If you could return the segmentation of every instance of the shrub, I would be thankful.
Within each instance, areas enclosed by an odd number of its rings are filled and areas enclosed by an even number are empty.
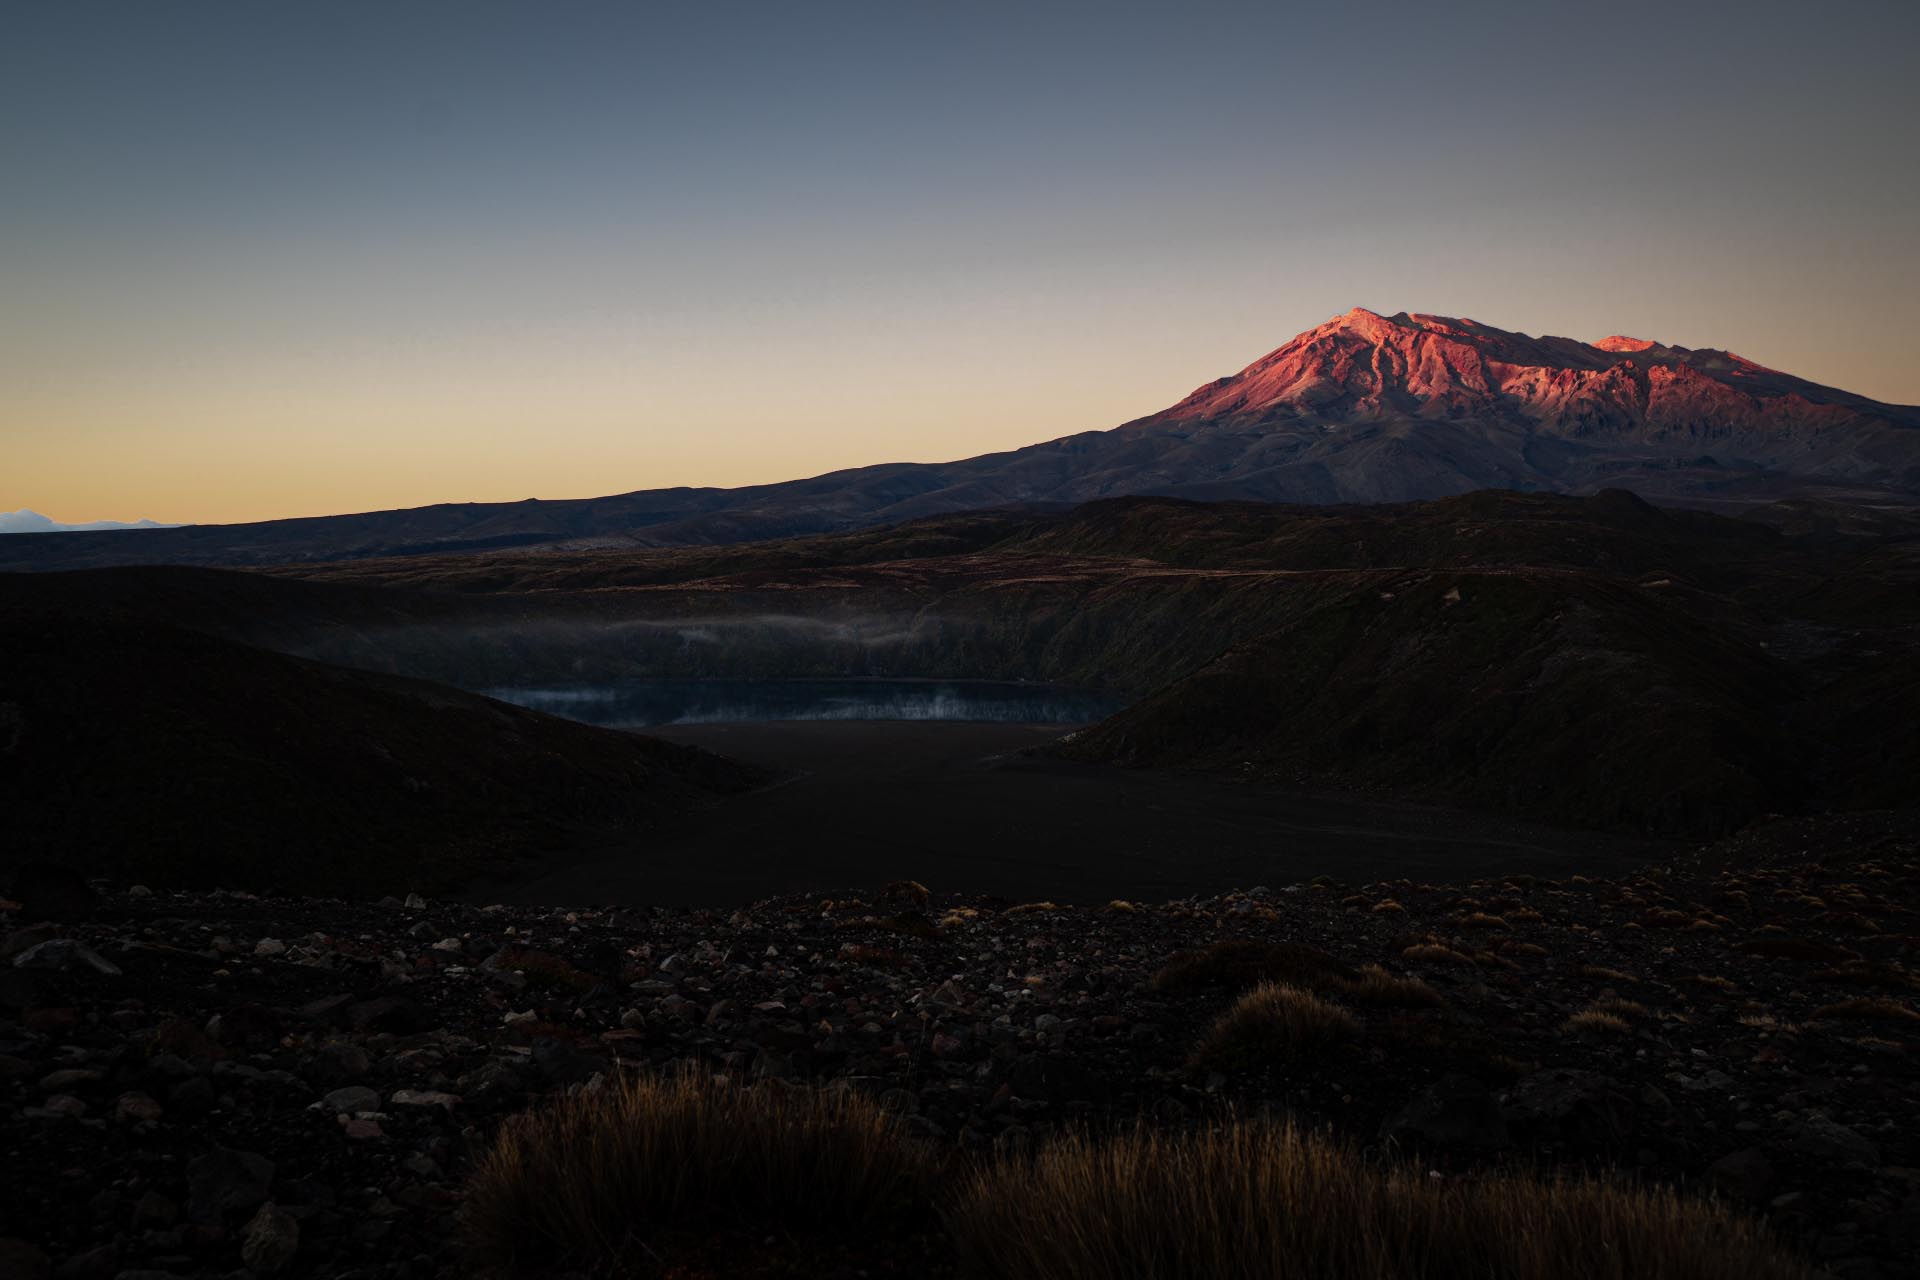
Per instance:
[[[1325,1046],[1354,1038],[1360,1029],[1352,1014],[1302,988],[1265,982],[1239,998],[1208,1030],[1194,1053],[1195,1064],[1223,1066],[1254,1065],[1270,1061],[1288,1061]]]
[[[1198,949],[1175,953],[1151,979],[1151,989],[1162,992],[1221,986],[1242,989],[1264,982],[1283,982],[1320,989],[1334,988],[1356,976],[1351,968],[1325,952],[1303,944],[1265,942],[1249,940],[1226,940]]]
[[[1661,1191],[1633,1190],[1590,1181],[1544,1181],[1511,1174],[1468,1180],[1440,1180],[1411,1165],[1379,1164],[1283,1123],[1265,1120],[1175,1136],[1141,1127],[1108,1141],[1073,1136],[1027,1160],[972,1173],[946,1211],[948,1225],[968,1274],[1003,1280],[1134,1280],[1161,1276],[1203,1280],[1465,1280],[1808,1280],[1812,1273],[1773,1244],[1758,1225],[1720,1206]]]
[[[853,1092],[719,1085],[686,1075],[632,1080],[568,1098],[508,1121],[478,1165],[467,1196],[463,1222],[482,1255],[503,1266],[563,1260],[617,1266],[663,1235],[751,1225],[755,1231],[852,1227],[909,1206],[927,1193],[934,1170],[931,1157],[876,1105]]]

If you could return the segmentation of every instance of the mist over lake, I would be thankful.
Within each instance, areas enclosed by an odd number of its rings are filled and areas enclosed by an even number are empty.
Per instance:
[[[695,680],[679,679],[639,679],[605,683],[487,689],[487,695],[513,704],[597,726],[622,728],[684,724],[811,720],[954,721],[1079,724],[1100,720],[1128,706],[1128,698],[1111,693],[1065,686],[997,682],[908,679]]]

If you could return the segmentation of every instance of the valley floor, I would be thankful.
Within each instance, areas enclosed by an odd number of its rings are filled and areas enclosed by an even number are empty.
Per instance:
[[[902,878],[1013,898],[1100,903],[1116,897],[1166,898],[1329,876],[1357,881],[1391,876],[1455,880],[1506,873],[1618,875],[1673,851],[1670,845],[1362,796],[1311,795],[1215,775],[1120,768],[1047,758],[1028,752],[1065,732],[1058,725],[819,721],[650,728],[647,733],[781,771],[785,780],[646,835],[644,844],[608,850],[522,881],[478,888],[473,900],[528,904],[676,905],[743,902],[773,894],[825,890]]]

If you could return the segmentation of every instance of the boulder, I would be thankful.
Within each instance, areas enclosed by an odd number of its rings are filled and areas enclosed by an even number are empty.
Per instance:
[[[226,1148],[216,1148],[188,1164],[189,1212],[194,1221],[216,1224],[228,1213],[252,1209],[266,1201],[270,1193],[275,1164],[259,1154]]]
[[[1510,1145],[1509,1126],[1499,1103],[1485,1086],[1471,1077],[1456,1074],[1444,1077],[1425,1089],[1382,1126],[1382,1137],[1402,1141],[1423,1141],[1434,1144],[1495,1148]]]

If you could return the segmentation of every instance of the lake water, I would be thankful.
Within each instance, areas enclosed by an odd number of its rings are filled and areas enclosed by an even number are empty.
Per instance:
[[[658,679],[589,685],[489,689],[487,695],[516,705],[594,725],[622,728],[678,724],[812,720],[982,721],[1077,724],[1096,721],[1125,707],[1129,700],[1109,693],[1061,686],[970,681],[864,679],[810,680],[708,680]]]

